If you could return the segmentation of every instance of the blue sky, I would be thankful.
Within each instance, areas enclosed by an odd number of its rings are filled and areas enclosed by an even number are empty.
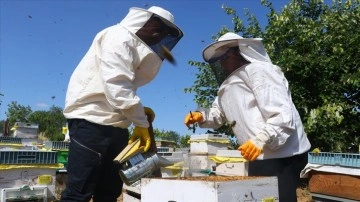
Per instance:
[[[260,4],[260,0],[229,0],[225,1],[215,0],[159,0],[155,1],[135,0],[73,0],[0,0],[0,93],[5,96],[0,96],[0,121],[6,118],[5,113],[10,102],[15,101],[22,105],[30,106],[33,111],[42,110],[47,110],[53,105],[63,108],[68,81],[73,71],[88,49],[96,33],[107,27],[117,23],[126,15],[130,7],[147,8],[154,5],[163,7],[173,13],[175,17],[175,23],[184,31],[184,36],[173,50],[173,54],[177,62],[177,66],[164,62],[158,75],[152,82],[138,90],[138,94],[142,100],[143,105],[151,107],[156,113],[154,128],[175,131],[182,135],[193,133],[183,123],[184,117],[189,111],[197,108],[193,100],[195,95],[184,93],[184,88],[190,87],[196,79],[197,68],[189,65],[187,61],[202,61],[202,49],[212,42],[211,36],[217,33],[223,25],[232,28],[231,16],[226,15],[221,6],[223,4],[236,10],[243,17],[244,9],[248,8],[258,19],[263,26],[267,23],[266,14],[268,10]],[[286,0],[274,0],[274,7],[279,10],[289,1]],[[196,133],[201,133],[205,131],[197,128]]]

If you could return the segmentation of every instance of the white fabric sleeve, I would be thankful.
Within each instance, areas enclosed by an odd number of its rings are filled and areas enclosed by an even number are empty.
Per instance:
[[[132,120],[132,121],[135,127],[136,126],[146,128],[150,127],[149,126],[149,123],[145,114],[143,105],[140,103],[128,109],[123,109],[122,111],[128,120]],[[145,116],[145,120],[144,118]]]
[[[270,63],[258,64],[249,75],[251,88],[253,91],[259,108],[265,120],[265,125],[261,128],[262,139],[265,140],[263,135],[268,136],[268,140],[266,140],[266,145],[271,149],[276,149],[285,143],[291,131],[295,130],[295,120],[293,120],[293,116],[291,96],[286,85],[287,82],[283,74]]]
[[[199,123],[199,127],[202,128],[208,128],[217,129],[221,127],[225,122],[225,119],[220,109],[219,108],[218,102],[218,98],[216,97],[213,103],[211,108],[202,110],[197,110],[202,113],[204,120],[203,122]]]
[[[254,144],[259,148],[263,149],[266,144],[269,140],[269,136],[266,135],[262,133],[257,134],[255,137],[251,138],[252,142],[253,140],[253,144]]]
[[[105,94],[107,99],[113,108],[120,110],[127,119],[132,122],[135,126],[146,127],[150,127],[148,122],[142,105],[139,98],[136,94],[136,88],[132,82],[135,76],[133,64],[132,63],[133,59],[133,55],[130,47],[123,43],[120,45],[113,45],[114,42],[110,41],[106,42],[106,40],[103,45],[100,68],[100,73],[102,77],[104,84]]]

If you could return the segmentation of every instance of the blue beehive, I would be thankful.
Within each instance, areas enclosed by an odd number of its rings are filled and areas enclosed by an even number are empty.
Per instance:
[[[318,153],[310,152],[308,154],[308,163],[318,164],[331,165],[349,167],[353,167],[360,168],[360,154],[346,153],[341,153],[321,152]]]

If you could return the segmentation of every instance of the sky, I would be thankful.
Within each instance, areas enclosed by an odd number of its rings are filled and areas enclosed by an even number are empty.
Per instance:
[[[52,106],[64,108],[65,96],[69,79],[72,73],[90,46],[95,35],[104,28],[118,23],[125,17],[130,7],[148,8],[152,6],[160,6],[170,11],[174,16],[176,25],[182,29],[184,35],[172,52],[176,60],[176,67],[165,60],[158,74],[152,82],[138,89],[137,93],[143,105],[152,108],[156,115],[153,125],[157,130],[174,131],[182,135],[192,135],[193,131],[188,129],[184,124],[184,117],[191,110],[196,110],[197,106],[194,100],[194,94],[184,93],[184,89],[191,87],[196,79],[197,68],[188,64],[189,60],[202,62],[202,50],[213,41],[211,37],[217,33],[223,26],[232,27],[231,17],[224,12],[222,4],[235,9],[240,17],[245,21],[244,13],[246,8],[256,16],[262,26],[266,26],[268,9],[260,4],[260,0],[148,0],[7,0],[0,0],[0,95],[0,120],[6,119],[8,104],[14,101],[23,106],[30,106],[32,111],[47,110]],[[273,0],[274,7],[279,11],[289,0]],[[195,134],[204,133],[207,129],[196,128]]]

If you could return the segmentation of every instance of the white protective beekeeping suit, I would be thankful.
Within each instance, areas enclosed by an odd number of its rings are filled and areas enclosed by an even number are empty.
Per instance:
[[[105,29],[97,34],[90,48],[73,73],[70,80],[66,96],[64,114],[67,119],[85,119],[91,122],[103,125],[111,125],[116,127],[127,128],[133,122],[135,126],[144,127],[149,127],[140,99],[136,94],[137,88],[153,80],[158,72],[164,58],[159,48],[164,45],[169,51],[174,47],[183,35],[182,31],[174,24],[174,18],[171,13],[159,7],[152,7],[147,10],[139,8],[130,8],[129,12],[126,16],[120,23]],[[170,30],[168,34],[159,42],[155,44],[146,44],[137,34],[151,18],[160,19],[164,25],[164,29]]]
[[[288,157],[308,151],[311,146],[305,134],[299,114],[292,101],[290,91],[288,87],[288,82],[280,68],[272,63],[264,47],[261,39],[257,38],[251,39],[247,39],[233,33],[227,33],[221,37],[215,42],[204,49],[203,54],[204,60],[209,62],[215,74],[216,75],[222,75],[220,64],[211,63],[212,58],[215,58],[222,54],[229,48],[238,46],[240,50],[240,54],[250,63],[239,68],[226,77],[217,76],[218,81],[220,85],[217,96],[211,108],[208,110],[201,111],[206,122],[200,123],[200,127],[209,128],[217,128],[226,123],[233,125],[232,129],[238,140],[240,145],[260,134],[266,143],[263,154],[257,158],[264,159]]]

